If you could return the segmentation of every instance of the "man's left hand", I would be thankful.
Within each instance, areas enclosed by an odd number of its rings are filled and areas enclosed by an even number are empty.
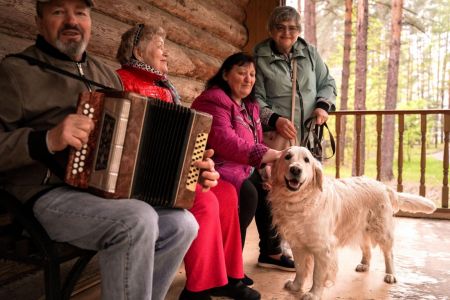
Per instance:
[[[214,168],[214,162],[211,158],[214,153],[214,149],[209,149],[205,151],[204,156],[202,161],[198,161],[193,164],[200,169],[200,174],[198,182],[203,187],[203,191],[208,191],[211,187],[215,187],[218,183],[218,180],[220,176],[218,172]]]

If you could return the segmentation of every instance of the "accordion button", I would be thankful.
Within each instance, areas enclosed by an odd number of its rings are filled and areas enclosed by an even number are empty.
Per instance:
[[[79,172],[75,169],[73,169],[72,172],[73,175],[75,175]]]
[[[86,108],[90,108],[90,105],[87,103],[85,103],[84,106]]]
[[[84,155],[88,154],[87,153],[87,150],[85,149],[84,149],[80,152]]]
[[[74,160],[74,162],[78,163],[80,161],[79,157],[75,157]]]
[[[79,172],[83,172],[83,168],[81,167],[79,167],[78,170]]]
[[[81,154],[81,152],[80,151],[77,151],[76,150],[75,155],[79,157]]]
[[[88,117],[92,119],[94,116],[91,112],[88,116]]]
[[[89,148],[88,147],[88,145],[87,144],[83,144],[82,148],[85,149]]]
[[[73,168],[78,168],[78,163],[74,163],[73,166]]]
[[[89,112],[86,108],[84,111],[83,109],[83,114],[86,115],[90,114],[89,113]]]
[[[85,163],[82,161],[78,164],[82,167],[84,167]]]
[[[95,110],[95,109],[91,107],[89,110],[89,112],[93,113]]]
[[[84,161],[86,157],[85,155],[81,155],[80,158],[83,162]]]

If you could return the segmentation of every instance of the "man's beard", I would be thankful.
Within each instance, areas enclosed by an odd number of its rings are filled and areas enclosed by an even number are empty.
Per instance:
[[[74,58],[79,57],[83,54],[87,47],[87,41],[85,41],[85,36],[83,31],[77,26],[71,26],[67,24],[58,32],[58,37],[55,43],[56,48],[61,52],[73,59]],[[62,42],[60,38],[61,34],[64,30],[69,30],[67,29],[74,30],[75,30],[79,32],[81,36],[81,40],[79,41],[74,41]]]

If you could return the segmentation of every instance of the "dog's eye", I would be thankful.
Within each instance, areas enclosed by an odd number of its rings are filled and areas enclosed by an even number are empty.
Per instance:
[[[310,163],[308,162],[310,161],[308,157],[305,157],[304,160],[306,163]]]
[[[292,154],[291,153],[287,153],[285,157],[285,160],[290,160],[292,158]]]

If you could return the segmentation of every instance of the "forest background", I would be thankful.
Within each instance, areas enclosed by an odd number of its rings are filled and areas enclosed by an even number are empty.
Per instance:
[[[302,17],[302,37],[316,46],[334,78],[338,89],[337,110],[434,109],[449,109],[450,95],[450,37],[450,0],[375,0],[288,0],[285,4],[298,8]],[[443,118],[439,115],[427,118],[427,135],[426,144],[427,154],[426,177],[428,187],[436,186],[436,193],[433,197],[440,198],[439,192],[442,185]],[[403,179],[407,182],[414,182],[417,189],[420,175],[420,151],[421,145],[420,116],[405,116],[405,122]],[[397,160],[394,149],[398,147],[396,132],[397,120],[384,120],[383,133],[383,148],[381,177],[382,181],[395,181]],[[364,123],[366,133],[363,137],[362,158],[362,173],[376,178],[376,150],[377,144],[375,116],[366,116]],[[345,125],[344,151],[340,157],[341,177],[355,175],[355,148],[353,135],[354,119],[347,118]],[[334,175],[335,158],[325,163],[328,175]],[[362,86],[366,89],[362,92],[357,88]],[[346,59],[343,51],[348,48]],[[334,125],[334,117],[328,123]],[[361,48],[365,58],[361,59]]]

